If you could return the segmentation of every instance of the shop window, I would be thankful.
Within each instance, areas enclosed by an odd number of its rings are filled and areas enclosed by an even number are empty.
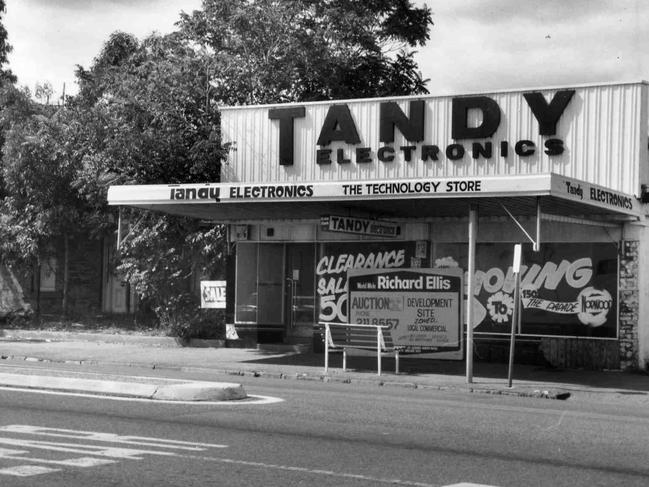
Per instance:
[[[236,293],[235,322],[257,323],[258,298],[257,289],[257,264],[258,244],[254,243],[238,243],[237,248],[236,275]]]
[[[269,324],[282,324],[282,310],[284,277],[283,268],[284,244],[261,244],[259,248],[258,275],[258,316],[257,314],[258,323]]]
[[[283,322],[282,308],[284,276],[283,272],[284,260],[284,244],[272,244],[240,243],[237,247],[237,266],[235,322],[242,323],[279,324]]]
[[[524,243],[521,270],[521,301],[523,306],[521,331],[522,335],[603,338],[615,339],[618,333],[618,260],[616,244],[611,242],[556,243],[546,242],[541,245],[540,251],[534,252],[531,245]],[[505,335],[509,333],[514,303],[513,299],[515,282],[511,269],[514,245],[510,243],[479,243],[476,247],[476,269],[472,294],[474,321],[472,325],[476,334]],[[439,267],[459,267],[466,270],[468,245],[464,244],[440,244],[435,245],[434,266]]]

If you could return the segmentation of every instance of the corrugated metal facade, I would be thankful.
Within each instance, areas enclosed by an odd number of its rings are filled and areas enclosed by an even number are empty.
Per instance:
[[[487,139],[453,140],[451,136],[451,119],[453,96],[358,100],[296,104],[305,107],[305,117],[294,119],[294,165],[286,166],[279,165],[279,121],[268,119],[269,106],[259,106],[223,108],[222,115],[223,142],[235,142],[223,172],[222,182],[276,182],[393,180],[411,178],[520,175],[554,173],[586,181],[629,194],[639,195],[641,183],[647,183],[649,156],[647,148],[647,85],[643,83],[557,88],[480,94],[494,100],[500,106],[501,120],[497,131]],[[424,141],[417,144],[406,141],[399,131],[395,128],[395,158],[393,162],[380,162],[377,157],[377,150],[386,145],[379,140],[380,102],[396,101],[406,116],[409,111],[409,100],[425,100]],[[332,164],[322,165],[316,164],[317,141],[328,110],[334,103],[348,105],[361,140],[359,145],[350,145],[336,141],[325,148],[332,149]],[[555,136],[540,136],[538,123],[523,95],[532,91],[542,93],[548,103],[559,89],[574,89],[575,93],[559,120]],[[493,157],[473,159],[471,154],[472,142],[493,143]],[[551,138],[562,139],[565,150],[561,155],[549,156],[544,151],[545,141]],[[439,161],[421,161],[420,156],[422,144],[435,145],[440,148]],[[515,154],[514,147],[519,140],[531,140],[535,145],[534,155],[524,157]],[[447,145],[460,143],[467,150],[462,159],[454,161],[444,154]],[[372,163],[356,163],[354,155],[357,147],[371,148]],[[412,144],[417,147],[410,162],[406,162],[399,147]],[[469,126],[479,126],[481,113],[473,110]],[[350,163],[338,164],[336,158],[337,149],[341,149]],[[510,144],[508,157],[501,157],[500,145],[504,140]]]

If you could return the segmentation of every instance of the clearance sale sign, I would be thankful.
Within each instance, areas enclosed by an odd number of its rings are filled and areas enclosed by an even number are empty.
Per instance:
[[[388,270],[373,270],[353,269],[348,271],[349,296],[348,296],[350,323],[384,326],[384,334],[389,334],[395,346],[400,346],[411,352],[455,352],[453,356],[443,357],[461,359],[462,330],[461,326],[463,282],[463,272],[459,269],[431,269],[408,268]]]

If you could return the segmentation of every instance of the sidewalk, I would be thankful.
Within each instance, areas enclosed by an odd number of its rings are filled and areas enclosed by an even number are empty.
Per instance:
[[[30,331],[8,330],[0,333],[0,365],[16,365],[32,362],[70,363],[79,364],[82,372],[84,364],[131,366],[205,373],[236,378],[241,376],[305,380],[411,388],[420,388],[563,399],[576,399],[606,401],[631,401],[649,404],[649,374],[608,371],[562,370],[515,364],[513,388],[507,388],[507,365],[478,362],[474,363],[474,378],[471,384],[466,383],[465,362],[428,360],[405,356],[401,358],[401,374],[394,374],[394,359],[384,358],[381,377],[376,374],[376,357],[348,357],[348,372],[341,371],[341,354],[331,354],[329,374],[324,375],[324,355],[316,353],[297,353],[285,347],[271,346],[255,349],[182,347],[172,338],[131,335],[109,335],[86,333],[41,333]]]

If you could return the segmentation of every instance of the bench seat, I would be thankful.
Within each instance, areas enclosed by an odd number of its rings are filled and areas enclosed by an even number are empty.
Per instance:
[[[343,354],[343,371],[346,371],[347,354],[347,350],[354,349],[373,351],[377,354],[377,374],[381,376],[381,358],[383,354],[395,355],[395,373],[399,374],[399,354],[400,348],[395,346],[389,333],[383,333],[389,328],[376,325],[369,325],[342,323],[319,323],[325,330],[325,374],[328,374],[329,352],[333,350],[342,350]]]

